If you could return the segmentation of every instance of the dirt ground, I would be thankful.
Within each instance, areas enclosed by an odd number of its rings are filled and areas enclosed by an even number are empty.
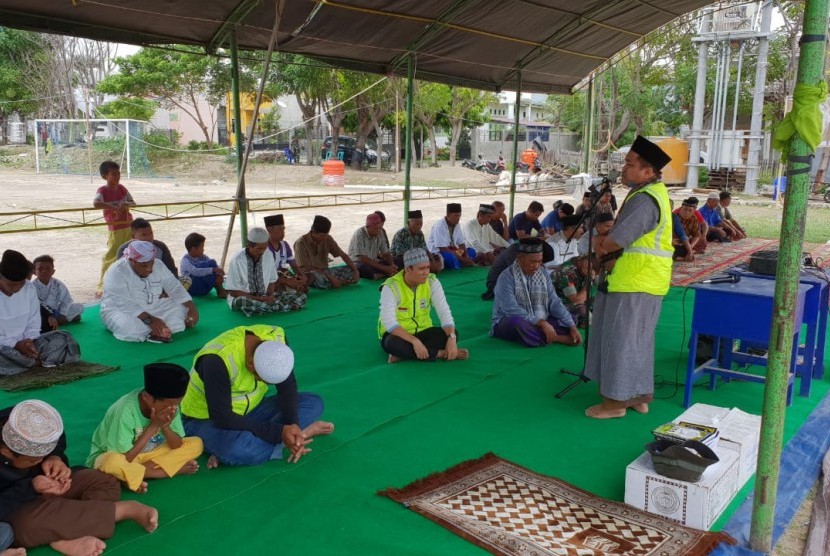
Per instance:
[[[66,283],[76,301],[92,302],[100,274],[100,262],[106,248],[107,230],[102,226],[60,230],[2,234],[2,247],[19,250],[31,259],[42,254],[49,254],[56,259],[56,276]],[[0,170],[0,212],[42,209],[90,207],[96,190],[103,182],[98,177],[36,174],[31,170]],[[370,187],[403,184],[403,173],[346,171],[347,188],[333,188],[320,185],[321,167],[277,165],[254,165],[247,178],[247,194],[248,198],[293,195],[319,195],[373,191]],[[178,178],[122,178],[122,183],[128,188],[139,205],[163,202],[228,199],[235,195],[236,183],[232,175],[228,175],[227,164],[206,163]],[[386,202],[373,205],[310,208],[283,210],[287,230],[286,239],[291,243],[308,230],[315,214],[323,214],[333,221],[332,235],[343,250],[347,249],[352,232],[365,223],[365,215],[381,209],[388,217],[386,228],[390,238],[403,225],[403,202]],[[166,242],[177,262],[184,253],[183,239],[189,232],[199,232],[207,238],[206,253],[218,260],[221,256],[228,226],[228,216],[197,219],[160,221],[153,223],[155,238]],[[429,184],[479,186],[490,185],[490,176],[461,167],[412,169],[412,185]],[[411,202],[411,208],[424,211],[425,231],[445,213],[446,198]],[[488,196],[460,198],[465,219],[474,217],[478,203],[496,200]],[[230,243],[229,257],[241,247],[238,217]],[[262,218],[270,213],[257,212],[249,215],[249,226],[262,225]],[[525,207],[534,197],[522,193],[516,195],[516,207]],[[556,197],[542,197],[542,201],[548,209]],[[508,199],[505,193],[498,198],[506,203]]]

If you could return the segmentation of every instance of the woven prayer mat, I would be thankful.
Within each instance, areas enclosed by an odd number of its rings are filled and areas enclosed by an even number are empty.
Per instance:
[[[749,261],[750,255],[762,249],[775,249],[779,241],[770,239],[747,238],[742,240],[729,243],[713,242],[709,244],[705,253],[701,255],[695,255],[694,262],[681,262],[677,261],[673,264],[671,286],[686,286],[737,265]]]
[[[0,389],[7,391],[17,391],[44,388],[55,385],[69,383],[84,378],[111,372],[121,368],[117,366],[110,366],[81,361],[67,363],[54,368],[34,367],[14,375],[0,376]]]
[[[537,474],[490,453],[478,459],[464,462],[442,473],[437,473],[401,489],[390,488],[379,493],[399,502],[494,554],[503,555],[551,555],[562,556],[635,555],[670,556],[707,554],[721,542],[735,543],[726,533],[711,533],[683,527],[674,522],[621,503],[605,500],[557,479]]]

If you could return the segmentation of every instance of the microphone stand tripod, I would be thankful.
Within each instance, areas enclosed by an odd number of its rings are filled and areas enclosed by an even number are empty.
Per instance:
[[[595,223],[595,218],[590,218],[588,234],[588,268],[589,284],[587,288],[585,332],[583,339],[583,369],[577,372],[564,368],[560,368],[560,373],[576,377],[573,382],[555,394],[556,399],[560,399],[577,386],[583,383],[591,382],[584,371],[587,360],[588,344],[591,326],[590,321],[593,284],[593,234]],[[603,179],[601,190],[594,189],[591,199],[591,208],[583,212],[579,226],[589,217],[596,214],[596,205],[604,193],[612,191],[612,184],[610,179],[607,177]],[[580,228],[577,227],[567,241],[571,241],[575,232]]]

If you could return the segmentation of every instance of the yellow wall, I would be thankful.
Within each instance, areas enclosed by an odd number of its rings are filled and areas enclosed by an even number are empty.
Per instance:
[[[247,138],[250,133],[250,128],[253,118],[256,96],[254,93],[240,93],[240,108],[243,132]],[[230,145],[235,147],[236,135],[233,131],[233,123],[234,119],[232,93],[228,92],[226,95],[226,104],[227,108],[226,112],[227,122],[226,121]],[[266,113],[270,111],[273,105],[270,101],[263,100],[260,106],[257,129],[261,130],[261,119]]]

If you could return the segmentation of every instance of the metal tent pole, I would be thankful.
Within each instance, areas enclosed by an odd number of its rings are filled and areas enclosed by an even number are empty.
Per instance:
[[[705,39],[699,39],[698,50],[698,60],[695,96],[692,125],[690,140],[690,150],[686,188],[690,190],[698,186],[698,174],[701,146],[704,132],[703,127],[705,107],[706,83],[708,64],[709,41]],[[710,33],[712,24],[712,11],[707,11],[703,17],[700,34]],[[710,158],[712,153],[710,148]]]
[[[586,115],[583,136],[583,172],[588,174],[590,166],[590,157],[591,139],[593,132],[593,124],[591,120],[593,109],[593,103],[594,81],[592,76],[589,80],[586,103],[585,105],[586,111]]]
[[[514,109],[514,122],[512,150],[513,156],[513,167],[511,173],[508,214],[508,218],[512,218],[514,211],[514,201],[516,189],[516,175],[518,163],[518,138],[520,126],[521,103],[522,75],[521,64],[517,68],[516,81],[517,85]]]
[[[790,178],[785,199],[775,286],[775,293],[764,397],[759,453],[755,485],[750,538],[750,548],[766,553],[771,550],[775,508],[779,476],[788,383],[794,328],[793,320],[800,277],[800,263],[810,185],[810,159],[813,152],[797,132],[792,138],[789,148],[788,174]],[[816,86],[823,80],[826,36],[828,25],[828,0],[806,0],[796,84]]]
[[[773,6],[773,0],[767,0],[763,5],[761,15],[761,30],[762,36],[759,38],[751,119],[746,181],[744,191],[748,194],[756,194],[759,171],[763,117],[763,110],[769,43],[768,37],[771,30]]]
[[[405,157],[404,180],[404,223],[408,222],[408,215],[410,203],[411,189],[411,171],[413,150],[412,146],[413,136],[413,107],[415,66],[414,53],[410,52],[407,58],[407,87],[406,110],[406,138]]]

